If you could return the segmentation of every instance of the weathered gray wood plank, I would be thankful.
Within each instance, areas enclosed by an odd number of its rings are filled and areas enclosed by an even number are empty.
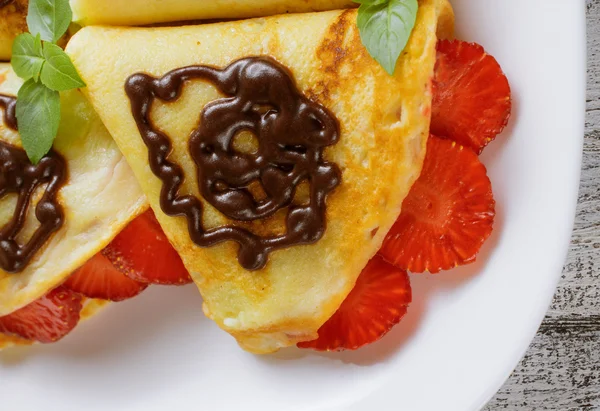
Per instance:
[[[589,132],[600,129],[600,1],[596,0],[588,0],[588,16],[587,20],[588,40],[588,85],[587,108],[588,112],[586,124],[586,132]]]
[[[529,351],[508,382],[500,391],[488,406],[487,410],[596,410],[600,409],[600,341],[600,330],[588,330],[585,325],[570,324],[563,328],[555,329],[554,324],[546,324],[540,331]]]
[[[600,410],[600,0],[587,0],[588,46],[588,83],[586,129],[582,175],[578,211],[569,255],[565,267],[562,280],[546,318],[528,352],[507,382],[485,409],[486,411],[507,410]]]

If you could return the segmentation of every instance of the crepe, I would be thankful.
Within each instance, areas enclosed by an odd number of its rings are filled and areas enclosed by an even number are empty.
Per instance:
[[[176,247],[204,298],[204,313],[237,339],[242,348],[255,353],[267,353],[318,337],[317,330],[336,310],[353,287],[361,271],[382,244],[383,239],[400,212],[402,202],[421,171],[429,129],[431,101],[431,82],[435,61],[437,36],[452,36],[454,14],[447,0],[422,0],[420,6],[416,27],[392,77],[386,74],[362,46],[356,26],[356,10],[291,15],[209,25],[156,29],[87,27],[74,36],[66,49],[88,86],[84,91],[124,153],[171,243]],[[339,120],[339,140],[326,143],[322,160],[339,168],[340,180],[327,192],[324,235],[313,244],[291,246],[271,252],[264,267],[244,254],[236,242],[230,241],[210,247],[199,247],[191,238],[186,218],[165,215],[160,200],[162,184],[149,166],[149,153],[134,117],[134,107],[125,90],[126,81],[134,74],[133,93],[140,78],[165,87],[161,99],[173,98],[175,91],[167,87],[166,73],[186,66],[200,65],[217,77],[231,71],[251,79],[254,63],[287,67],[305,101],[320,107],[317,129],[322,128],[327,111]],[[237,99],[232,93],[245,93],[240,85],[227,92],[209,81],[183,81],[181,96],[167,103],[158,98],[151,101],[150,119],[153,129],[166,134],[173,144],[167,159],[182,167],[185,179],[178,194],[194,196],[203,206],[201,221],[207,230],[228,225],[265,237],[284,234],[290,217],[285,208],[267,218],[244,222],[226,216],[240,210],[218,208],[199,193],[206,181],[198,181],[196,165],[188,149],[188,140],[228,116],[204,117]],[[293,205],[300,207],[313,199],[308,188],[300,184]],[[284,108],[260,108],[266,102],[257,100],[248,110],[259,110],[263,121]],[[252,138],[240,133],[237,151],[252,151]],[[258,82],[276,95],[283,82],[271,87]],[[260,61],[239,59],[260,55]],[[307,148],[290,148],[300,154]],[[265,194],[255,189],[256,199]],[[237,73],[235,67],[246,67]]]
[[[67,181],[58,192],[57,198],[64,211],[64,223],[34,255],[32,260],[22,271],[9,273],[0,269],[0,317],[9,314],[34,301],[62,283],[70,274],[103,248],[133,219],[147,209],[147,203],[130,168],[91,106],[78,90],[62,93],[61,97],[62,117],[58,135],[53,148],[64,157],[67,165]],[[34,193],[27,215],[25,224],[17,239],[22,244],[27,242],[39,225],[34,210],[44,191],[38,189]],[[6,64],[0,66],[0,94],[15,95],[22,83]],[[16,194],[9,194],[0,199],[0,227],[4,227],[13,216],[17,200]],[[20,148],[20,139],[17,133],[0,120],[0,140]],[[0,110],[4,119],[4,110]]]
[[[74,21],[83,25],[140,25],[191,20],[218,19],[230,19],[268,16],[278,14],[330,10],[356,6],[351,0],[234,0],[212,0],[208,1],[188,0],[132,0],[128,1],[116,0],[71,0],[74,17]]]
[[[12,46],[14,38],[19,34],[27,31],[27,26],[26,19],[28,4],[28,0],[0,0],[0,61],[9,61],[12,53]]]

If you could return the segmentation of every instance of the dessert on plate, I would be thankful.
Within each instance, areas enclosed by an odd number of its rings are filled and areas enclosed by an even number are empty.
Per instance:
[[[317,338],[317,330],[335,312],[377,250],[400,212],[401,205],[422,167],[429,130],[432,79],[438,34],[444,38],[451,35],[451,24],[437,28],[441,14],[447,22],[451,11],[447,1],[421,1],[417,26],[393,77],[389,75],[365,52],[356,25],[356,10],[291,15],[216,24],[157,29],[86,27],[71,39],[67,51],[88,86],[84,91],[129,162],[163,229],[180,255],[203,295],[205,313],[250,351],[263,353]],[[228,48],[214,48],[218,41],[226,42]],[[149,55],[145,50],[160,50],[159,55]]]
[[[76,326],[80,318],[87,318],[108,301],[120,301],[137,295],[151,283],[168,284],[187,283],[190,279],[179,258],[162,233],[130,168],[102,123],[80,91],[72,90],[61,94],[62,119],[52,151],[36,164],[32,164],[22,147],[16,115],[16,96],[22,82],[6,63],[0,63],[0,347],[59,340]],[[162,257],[169,270],[158,264],[141,262],[141,258],[149,260],[150,256]]]
[[[64,93],[62,97],[63,122],[51,153],[34,166],[21,147],[15,113],[15,96],[22,83],[6,63],[0,66],[0,196],[0,223],[2,227],[0,234],[0,317],[4,317],[39,299],[65,281],[69,276],[109,243],[128,223],[147,208],[147,203],[127,163],[90,105],[79,91]],[[74,301],[72,309],[80,313],[82,300],[66,290],[59,290],[63,300]],[[11,331],[12,327],[6,319],[0,322],[0,331]],[[33,335],[35,332],[21,331],[21,336]],[[0,347],[5,339],[5,334],[0,334]],[[53,339],[45,335],[39,334],[42,340]]]
[[[174,257],[161,264],[166,276],[181,279],[188,271],[203,297],[204,313],[235,338],[243,349],[263,355],[293,345],[320,350],[356,349],[379,339],[404,317],[412,298],[408,273],[436,272],[473,262],[492,229],[496,210],[491,183],[477,155],[504,129],[511,112],[510,86],[497,62],[478,45],[453,40],[454,16],[448,0],[420,0],[414,10],[414,25],[397,60],[374,59],[369,31],[368,7],[283,15],[255,19],[166,27],[122,27],[94,26],[98,24],[151,24],[184,19],[235,18],[350,6],[349,2],[264,1],[264,10],[246,1],[195,3],[186,16],[176,15],[189,1],[165,1],[155,8],[132,7],[120,13],[118,4],[88,0],[71,0],[75,17],[88,24],[71,38],[65,50],[85,85],[73,94],[86,97],[130,167],[131,185],[143,193],[142,214],[163,237],[161,248],[175,254],[184,264],[171,273]],[[116,226],[95,249],[122,277],[144,285],[150,275],[142,268],[150,255],[131,251],[137,218],[124,229]],[[86,281],[88,273],[79,269],[77,281],[64,269],[65,288],[85,297],[98,297],[72,284]],[[60,284],[58,280],[38,293],[37,298]],[[172,15],[161,11],[169,3]],[[53,146],[60,153],[60,137]],[[56,242],[61,230],[50,236]]]

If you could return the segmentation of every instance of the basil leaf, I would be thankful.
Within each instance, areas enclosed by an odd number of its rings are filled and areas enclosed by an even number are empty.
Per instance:
[[[72,19],[72,11],[70,7],[69,0],[30,0],[28,8],[27,22],[29,30],[32,34],[40,34],[42,40],[56,43],[66,32]]]
[[[381,2],[376,0],[365,0],[359,8],[357,21],[361,39],[370,54],[389,74],[393,76],[398,58],[406,46],[416,22],[418,7],[418,0],[390,0]]]
[[[16,37],[13,44],[11,62],[13,69],[18,76],[26,80],[32,78],[37,82],[45,60],[42,54],[42,46],[40,36],[35,37],[29,33],[24,33]]]
[[[60,97],[58,92],[49,89],[40,83],[30,79],[22,85],[18,93],[16,105],[16,115],[18,123],[18,127],[23,147],[32,163],[37,164],[50,150],[57,134],[60,120]]]
[[[44,43],[43,48],[43,55],[46,61],[41,71],[41,79],[42,83],[52,90],[59,91],[64,91],[80,87],[85,87],[85,84],[79,75],[68,55],[58,46],[51,43]]]

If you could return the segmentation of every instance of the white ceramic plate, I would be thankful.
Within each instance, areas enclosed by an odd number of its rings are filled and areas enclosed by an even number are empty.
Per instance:
[[[15,350],[0,354],[0,396],[3,410],[143,410],[259,410],[263,411],[354,410],[464,411],[480,409],[502,384],[529,345],[553,295],[569,243],[576,202],[581,158],[585,93],[585,9],[584,0],[455,0],[459,37],[481,43],[500,61],[511,81],[516,110],[510,127],[483,155],[495,187],[499,216],[495,232],[476,265],[444,275],[413,277],[414,302],[405,321],[380,342],[358,352],[326,355],[292,349],[265,358],[243,353],[229,336],[203,317],[200,299],[193,286],[180,289],[156,288],[129,302],[115,305],[82,326],[60,344]]]

